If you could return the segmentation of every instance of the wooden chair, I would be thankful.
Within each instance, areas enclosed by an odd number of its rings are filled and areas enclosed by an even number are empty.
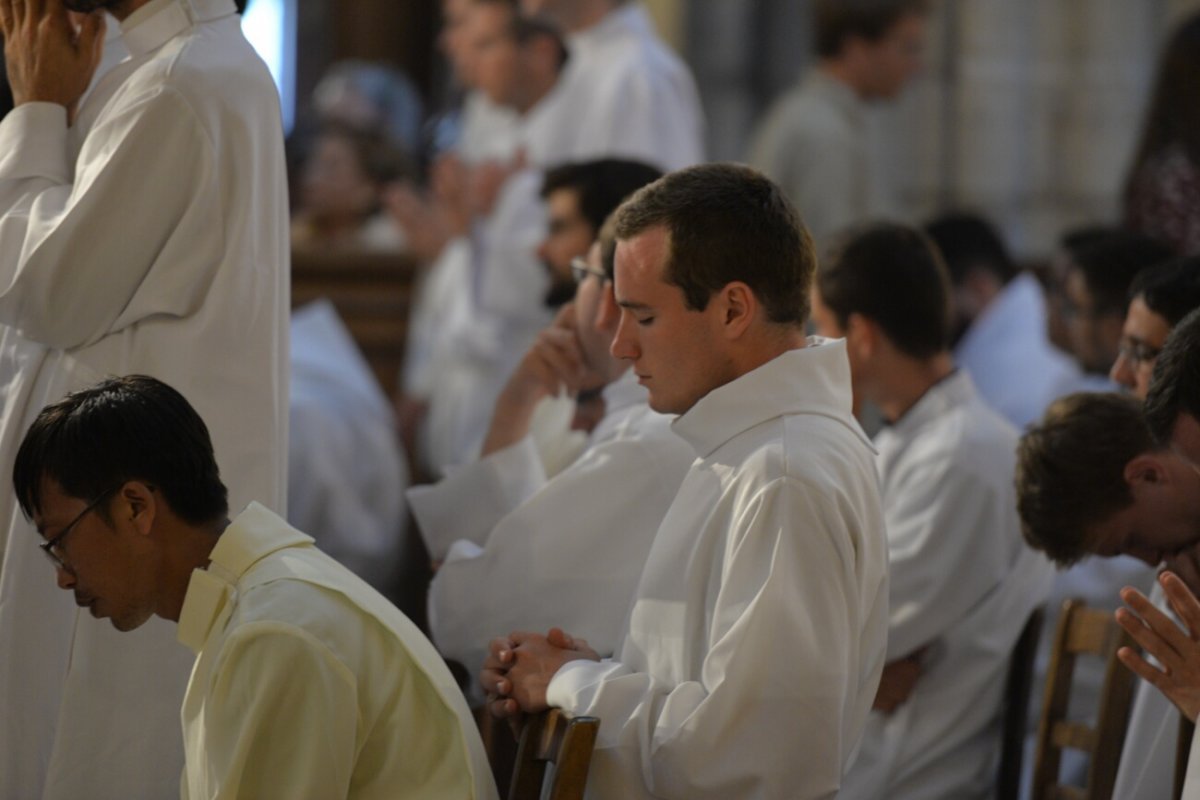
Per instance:
[[[1015,800],[1019,798],[1026,725],[1034,677],[1035,660],[1042,628],[1045,620],[1045,610],[1039,607],[1031,613],[1014,648],[1009,667],[1007,679],[1006,702],[1003,721],[1001,758],[997,779],[997,800]]]
[[[1135,676],[1115,656],[1121,646],[1135,646],[1133,641],[1116,622],[1111,612],[1088,608],[1080,600],[1066,600],[1055,635],[1038,733],[1032,789],[1033,800],[1106,800],[1111,797],[1127,725]],[[1095,725],[1070,721],[1066,718],[1076,660],[1080,656],[1099,657],[1106,664],[1099,711]],[[1090,753],[1086,786],[1082,788],[1058,784],[1061,751],[1068,748]]]
[[[541,800],[547,762],[555,766],[547,800],[582,800],[592,753],[600,723],[595,717],[573,717],[559,709],[551,709],[527,719],[521,733],[510,788],[506,800]]]

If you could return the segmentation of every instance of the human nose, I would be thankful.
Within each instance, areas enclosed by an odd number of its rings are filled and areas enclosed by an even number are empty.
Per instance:
[[[639,355],[632,317],[627,311],[621,310],[620,318],[614,338],[610,346],[610,353],[614,358],[626,360],[635,360]]]
[[[60,589],[67,590],[72,589],[76,582],[76,577],[66,566],[60,563],[55,566],[56,574],[56,581],[57,585]]]
[[[1110,379],[1119,384],[1131,389],[1136,387],[1136,382],[1134,373],[1129,360],[1124,353],[1119,353],[1110,371],[1109,375]]]

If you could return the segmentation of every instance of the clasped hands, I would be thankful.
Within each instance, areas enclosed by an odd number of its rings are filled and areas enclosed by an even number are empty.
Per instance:
[[[544,636],[535,633],[518,632],[492,640],[478,680],[487,695],[487,708],[495,718],[519,719],[521,713],[535,713],[547,709],[546,693],[549,683],[560,668],[569,661],[584,659],[598,661],[600,656],[589,647],[585,640],[571,636],[558,628],[553,628]]]
[[[67,11],[62,0],[0,0],[0,31],[3,35],[8,80],[16,105],[34,102],[47,102],[64,106],[68,111],[68,119],[73,121],[78,104],[91,82],[102,56],[105,26],[104,13],[76,14]]]

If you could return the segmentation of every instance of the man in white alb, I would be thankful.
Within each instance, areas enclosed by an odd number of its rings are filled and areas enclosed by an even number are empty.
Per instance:
[[[556,624],[587,631],[591,645],[601,653],[613,654],[623,629],[628,606],[654,536],[693,458],[691,448],[670,430],[671,417],[653,412],[631,369],[608,352],[619,315],[612,292],[613,239],[600,238],[585,261],[576,260],[578,286],[574,299],[530,349],[499,396],[481,459],[455,472],[438,484],[408,490],[409,503],[434,560],[442,562],[430,589],[429,615],[432,637],[442,653],[474,671],[482,664],[489,641],[498,629],[543,629]],[[540,400],[567,390],[573,393],[599,390],[606,410],[577,460],[549,480],[529,428]]]
[[[0,124],[0,469],[9,470],[22,434],[42,406],[107,375],[140,372],[163,378],[188,394],[209,422],[238,506],[258,497],[280,512],[285,502],[287,401],[287,201],[278,96],[267,69],[243,37],[233,0],[67,0],[67,9],[93,12],[77,32],[60,0],[0,0],[8,71],[18,105]],[[176,794],[183,757],[178,734],[178,709],[192,661],[167,624],[151,624],[124,638],[80,618],[79,610],[46,579],[37,536],[10,496],[0,500],[0,653],[0,796],[70,798],[162,797]],[[129,58],[112,68],[80,104],[96,63],[101,11],[118,18]]]
[[[525,13],[547,17],[565,32],[569,59],[561,78],[556,119],[563,132],[553,136],[570,148],[561,156],[565,161],[609,157],[641,160],[668,172],[704,160],[704,118],[694,80],[684,62],[659,38],[644,4],[635,0],[519,0]]]
[[[819,270],[813,312],[819,334],[846,338],[855,392],[881,410],[888,423],[875,438],[889,544],[890,616],[887,664],[859,755],[846,777],[839,798],[989,798],[994,792],[1009,657],[1031,612],[1045,601],[1052,581],[1052,564],[1022,542],[1013,483],[1018,432],[980,399],[968,374],[956,369],[949,351],[950,306],[949,279],[931,242],[919,232],[903,225],[877,224],[856,232],[838,246]]]
[[[844,343],[804,338],[809,286],[815,263],[810,238],[779,188],[748,167],[716,164],[674,172],[638,193],[618,211],[615,295],[622,314],[611,352],[631,362],[656,411],[681,415],[672,426],[697,455],[656,536],[640,580],[622,644],[614,660],[600,661],[590,647],[555,628],[547,635],[519,632],[492,641],[480,680],[499,716],[553,706],[602,719],[589,779],[590,796],[601,798],[833,798],[858,745],[882,671],[887,627],[887,549],[872,448],[851,414],[850,376]]]

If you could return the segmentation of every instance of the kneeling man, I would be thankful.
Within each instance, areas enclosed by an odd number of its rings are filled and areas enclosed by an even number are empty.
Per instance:
[[[179,623],[179,640],[198,654],[181,711],[185,746],[184,798],[280,797],[295,798],[493,798],[497,795],[474,723],[453,678],[429,642],[393,605],[266,508],[254,502],[231,522],[207,427],[179,392],[150,377],[114,378],[44,408],[27,433],[16,458],[14,485],[21,508],[34,520],[61,588],[74,592],[76,602],[122,631],[134,630],[154,615]]]

